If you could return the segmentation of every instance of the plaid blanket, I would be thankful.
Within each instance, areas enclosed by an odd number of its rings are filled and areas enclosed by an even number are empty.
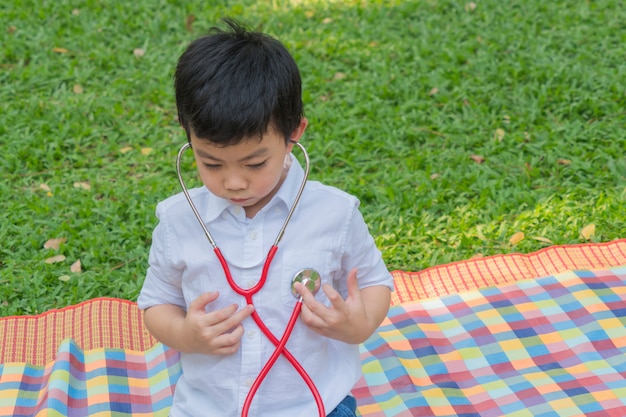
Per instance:
[[[120,349],[104,348],[82,351],[71,338],[61,343],[55,360],[45,366],[36,366],[24,363],[9,363],[0,365],[0,416],[24,417],[29,416],[104,416],[168,416],[175,384],[181,373],[178,353],[158,343],[147,351],[133,351]]]
[[[605,270],[572,272],[415,303],[393,306],[381,329],[362,346],[364,378],[355,389],[362,416],[480,416],[551,417],[574,416],[620,417],[626,415],[626,266]]]
[[[624,416],[626,412],[626,266],[611,269],[575,271],[432,299],[393,306],[381,327],[361,348],[364,375],[353,391],[359,403],[359,414],[364,417],[400,416],[509,416],[513,417],[602,416]],[[180,371],[177,353],[158,344],[146,350],[110,348],[81,349],[70,339],[61,342],[54,361],[42,366],[15,362],[0,363],[0,416],[166,416],[171,404],[171,395]]]

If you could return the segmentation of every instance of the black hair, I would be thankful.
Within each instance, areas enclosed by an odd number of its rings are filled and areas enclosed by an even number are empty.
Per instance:
[[[174,76],[174,84],[179,121],[189,136],[192,131],[195,136],[224,146],[238,143],[242,140],[256,136],[261,138],[272,125],[287,141],[304,116],[301,88],[301,77],[296,63],[286,48],[277,40],[263,33],[249,31],[232,19],[224,19],[230,30],[225,31],[215,27],[210,29],[209,34],[192,42],[179,59]]]

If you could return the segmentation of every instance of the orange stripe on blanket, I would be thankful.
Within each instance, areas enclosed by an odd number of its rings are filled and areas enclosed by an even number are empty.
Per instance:
[[[431,267],[418,272],[392,271],[396,288],[392,296],[392,305],[413,300],[420,300],[492,286],[515,281],[557,274],[568,270],[595,269],[612,267],[626,264],[626,238],[610,242],[553,246],[528,254],[514,253],[467,260]]]
[[[144,351],[153,346],[156,342],[143,326],[142,314],[135,303],[123,300],[107,298],[98,298],[65,308],[52,310],[36,316],[17,316],[0,318],[0,363],[24,362],[36,365],[44,365],[54,360],[57,348],[63,339],[72,338],[84,349],[107,348],[117,348]]]

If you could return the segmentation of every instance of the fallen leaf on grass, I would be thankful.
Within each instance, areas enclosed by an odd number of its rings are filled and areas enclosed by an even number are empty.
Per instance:
[[[466,3],[465,8],[466,12],[470,12],[475,10],[477,6],[476,3],[472,2],[468,2],[470,3]]]
[[[66,242],[67,238],[52,238],[50,239],[44,243],[44,248],[47,249],[59,249],[61,244]]]
[[[68,275],[62,275],[58,277],[59,280],[65,282],[69,281],[72,278]]]
[[[128,146],[121,148],[120,151],[123,155],[124,154],[132,150],[133,148],[129,146]]]
[[[430,179],[433,180],[435,180],[440,177],[440,174],[436,173],[434,173],[430,175]]]
[[[141,150],[141,154],[144,155],[149,155],[152,151],[154,149],[150,148],[142,148]]]
[[[327,17],[323,19],[322,23],[324,24],[328,24],[332,22],[333,20],[332,18],[328,17]]]
[[[346,74],[341,72],[338,72],[334,74],[334,80],[341,80],[345,78],[346,78]]]
[[[572,161],[567,159],[558,159],[557,162],[558,164],[568,166],[566,165],[570,165]]]
[[[80,10],[78,9],[73,9],[72,11],[72,15],[75,15],[76,16],[80,15]]]
[[[189,15],[186,17],[185,26],[185,27],[188,32],[192,32],[193,30],[193,23],[194,23],[196,19],[195,15]]]
[[[58,263],[63,261],[67,258],[63,255],[58,255],[45,259],[45,261],[44,262],[48,264]]]
[[[513,234],[509,240],[510,244],[515,245],[520,242],[525,238],[525,234],[522,232],[515,232],[517,233]]]
[[[499,142],[503,142],[502,141],[505,135],[505,133],[504,129],[499,128],[495,130],[494,135],[494,139]]]
[[[486,160],[483,156],[477,155],[472,155],[469,157],[477,163],[482,164]]]
[[[62,54],[66,54],[69,52],[66,48],[56,47],[55,47],[51,50],[55,53]]]
[[[43,183],[42,182],[39,186],[40,189],[44,191],[50,192],[51,190],[51,189],[47,184]]]
[[[133,51],[134,56],[137,57],[143,57],[145,54],[145,50],[141,48],[135,48]]]
[[[87,182],[74,182],[74,185],[73,183],[74,188],[81,188],[86,190],[90,190],[91,188],[90,184]]]
[[[481,253],[477,253],[473,255],[472,255],[470,259],[479,259],[484,257],[485,256]]]
[[[434,87],[430,90],[429,95],[429,96],[433,96],[437,94],[439,91],[439,89],[435,87]]]
[[[544,237],[534,236],[533,239],[534,239],[541,242],[549,244],[553,244],[553,242],[549,239]]]
[[[82,94],[84,91],[83,87],[79,84],[75,84],[73,87],[73,92],[76,94]]]
[[[589,240],[595,236],[595,224],[592,223],[582,228],[581,232],[580,233],[582,237],[586,240]]]
[[[17,30],[18,29],[14,26],[10,26],[7,28],[7,32],[10,34],[15,33]]]
[[[70,271],[74,273],[80,273],[82,270],[81,261],[79,260],[75,261],[70,267]]]

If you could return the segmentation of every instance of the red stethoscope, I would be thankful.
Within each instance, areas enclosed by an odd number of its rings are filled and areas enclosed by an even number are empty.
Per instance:
[[[319,412],[319,417],[326,417],[323,401],[313,381],[302,366],[285,347],[295,325],[302,308],[302,297],[295,291],[294,286],[296,282],[300,282],[314,293],[318,291],[320,286],[320,277],[318,272],[313,269],[307,268],[295,273],[292,283],[292,293],[298,299],[281,339],[276,338],[259,316],[255,308],[251,315],[254,321],[263,333],[275,345],[275,350],[264,366],[252,385],[243,406],[242,417],[247,417],[253,399],[259,387],[281,354],[285,357],[306,383],[314,398]],[[292,142],[300,148],[305,158],[305,168],[304,177],[293,203],[277,236],[266,257],[260,279],[257,284],[248,289],[241,288],[234,280],[227,262],[201,217],[192,200],[181,174],[181,158],[185,150],[192,147],[190,143],[185,143],[180,149],[177,156],[176,167],[179,182],[183,192],[191,208],[213,249],[224,271],[227,280],[233,291],[244,297],[248,305],[254,305],[252,298],[264,285],[267,279],[269,268],[277,250],[279,243],[300,199],[308,178],[310,163],[308,155],[304,146],[297,142]]]

